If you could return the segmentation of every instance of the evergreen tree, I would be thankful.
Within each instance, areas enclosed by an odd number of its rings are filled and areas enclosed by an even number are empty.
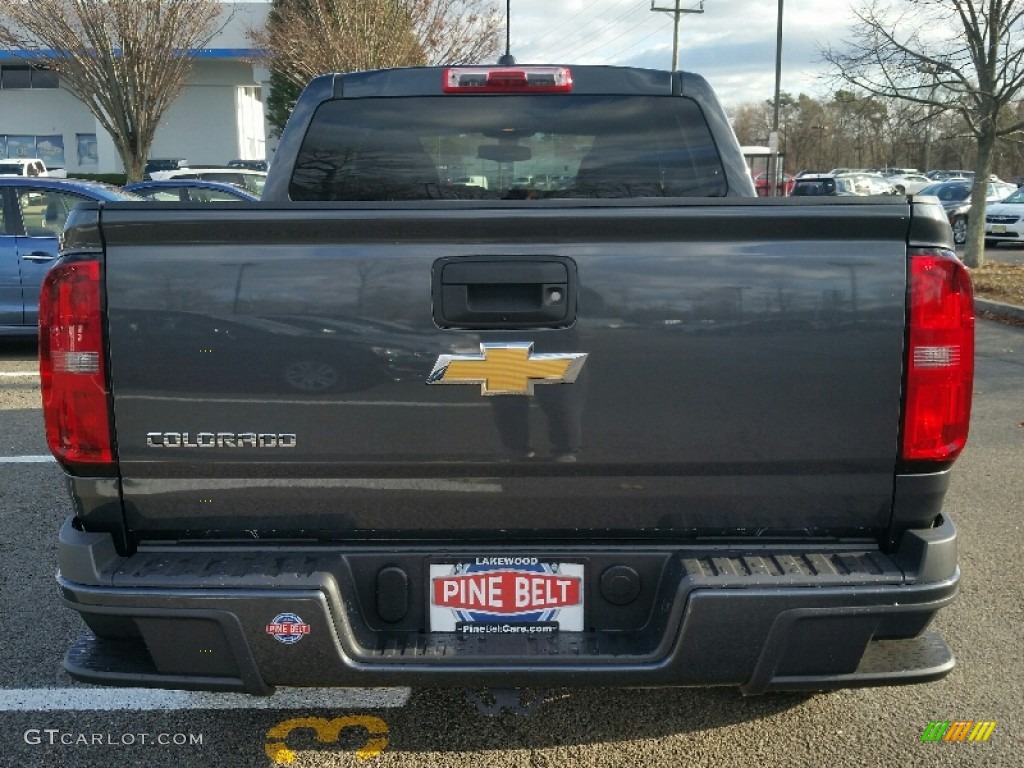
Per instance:
[[[280,137],[294,107],[296,101],[302,89],[279,72],[272,70],[269,83],[269,91],[266,101],[266,118],[271,128],[271,135],[276,138]]]

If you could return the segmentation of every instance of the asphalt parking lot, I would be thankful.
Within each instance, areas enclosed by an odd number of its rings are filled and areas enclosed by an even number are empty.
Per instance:
[[[822,768],[849,766],[1015,766],[1024,765],[1024,598],[1020,577],[1021,539],[1024,532],[1024,330],[984,321],[979,323],[975,402],[970,443],[955,471],[946,507],[961,531],[962,590],[957,603],[939,614],[935,625],[957,653],[958,666],[948,678],[928,685],[843,691],[809,696],[774,695],[745,699],[734,690],[559,690],[532,715],[483,716],[465,702],[461,690],[293,691],[271,699],[98,689],[71,681],[60,668],[64,650],[81,629],[76,615],[59,605],[54,581],[56,532],[71,509],[58,468],[46,457],[32,344],[0,344],[0,615],[6,627],[0,645],[0,766],[274,766],[635,766],[721,766],[730,764]],[[921,736],[931,721],[994,721],[991,737],[986,742],[923,742]]]
[[[1005,245],[986,248],[986,260],[1020,265],[1024,264],[1024,247],[1012,247]]]

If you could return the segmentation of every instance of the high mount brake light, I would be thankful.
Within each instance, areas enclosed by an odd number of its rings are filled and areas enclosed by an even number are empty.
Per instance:
[[[449,68],[444,71],[443,92],[448,93],[562,93],[572,91],[572,77],[569,68],[553,66],[517,66],[515,67],[461,67]]]
[[[101,306],[101,267],[98,261],[79,261],[59,265],[50,270],[43,282],[39,314],[39,354],[44,422],[49,449],[63,465],[100,465],[113,463],[108,392],[106,387],[103,322]]]
[[[927,461],[953,461],[966,444],[970,418],[974,370],[974,319],[973,296],[969,274],[961,262],[951,252],[919,249],[910,251],[909,322],[905,408],[901,456],[904,460]]]

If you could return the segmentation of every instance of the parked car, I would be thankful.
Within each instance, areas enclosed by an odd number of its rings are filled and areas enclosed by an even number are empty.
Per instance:
[[[920,190],[918,194],[938,197],[945,208],[954,203],[959,203],[968,198],[971,192],[971,185],[968,181],[961,179],[946,181],[938,181]]]
[[[938,197],[946,212],[953,230],[954,242],[958,245],[962,245],[966,242],[968,221],[968,214],[970,207],[973,182],[968,180],[951,180],[931,185],[922,189],[918,194]],[[987,185],[986,203],[1001,201],[1017,190],[1016,185],[1000,181],[989,181]]]
[[[198,179],[223,182],[237,185],[256,195],[260,195],[267,176],[266,172],[258,171],[242,168],[206,167],[184,167],[176,170],[154,172],[152,176],[153,180],[186,179]]]
[[[136,196],[117,187],[94,182],[44,177],[2,176],[0,180],[0,337],[33,336],[37,333],[38,305],[41,282],[58,254],[58,238],[68,214],[81,201],[139,200]]]
[[[985,241],[986,247],[994,246],[1001,242],[1024,242],[1024,188],[1019,188],[1001,201],[987,205],[986,210]]]
[[[0,160],[0,176],[13,176],[31,178],[37,177],[66,178],[66,171],[62,168],[48,168],[43,160],[39,158],[10,158]]]
[[[171,179],[146,181],[125,185],[124,189],[147,199],[164,202],[209,202],[232,201],[258,201],[260,197],[241,187],[228,183],[195,179]]]
[[[188,165],[187,160],[183,158],[150,158],[147,162],[144,168],[143,180],[148,180],[153,178],[152,174],[156,172],[168,171],[172,171]]]
[[[786,196],[790,195],[794,186],[795,178],[789,174],[783,173],[776,185],[777,189],[777,195]],[[756,193],[760,196],[769,196],[770,185],[767,172],[762,172],[754,177]]]
[[[895,188],[897,194],[915,194],[925,187],[933,183],[931,179],[924,175],[919,173],[905,173],[888,176],[888,180]]]
[[[822,174],[818,175],[805,175],[796,179],[789,196],[848,196],[856,194],[852,180],[842,177],[837,177],[830,174]]]

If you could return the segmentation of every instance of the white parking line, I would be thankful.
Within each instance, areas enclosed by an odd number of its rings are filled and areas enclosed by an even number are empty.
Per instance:
[[[264,710],[287,709],[357,709],[393,708],[406,706],[411,694],[411,688],[357,688],[335,689],[307,688],[282,688],[269,698],[235,693],[216,693],[128,688],[95,689],[89,688],[26,688],[22,689],[0,689],[0,711],[120,711],[256,709]]]
[[[40,375],[38,371],[27,371],[25,372],[0,372],[0,377],[32,377],[39,378]]]
[[[30,455],[26,456],[0,456],[0,464],[40,463],[51,463],[55,461],[54,457],[49,455]]]

